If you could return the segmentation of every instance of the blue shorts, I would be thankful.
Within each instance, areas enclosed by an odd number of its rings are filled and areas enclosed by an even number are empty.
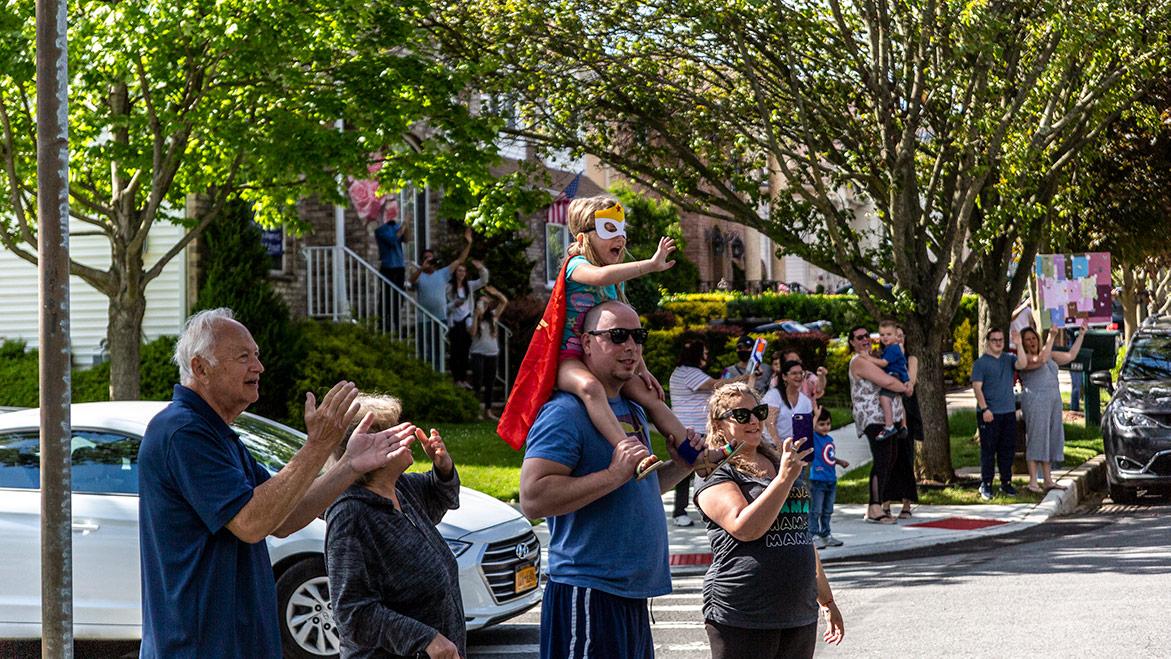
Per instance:
[[[566,585],[547,581],[542,602],[540,632],[540,656],[544,659],[621,657],[625,659],[650,658],[654,656],[653,645],[646,599],[634,599],[617,596],[592,588]]]

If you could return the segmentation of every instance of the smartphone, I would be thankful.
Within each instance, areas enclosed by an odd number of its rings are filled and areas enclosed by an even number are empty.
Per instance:
[[[794,414],[792,417],[792,435],[794,440],[795,448],[803,451],[813,448],[813,414]],[[813,452],[811,452],[804,458],[804,462],[811,463],[813,460]]]

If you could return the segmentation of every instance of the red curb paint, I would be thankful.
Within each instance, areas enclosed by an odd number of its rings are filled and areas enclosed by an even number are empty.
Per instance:
[[[1005,521],[973,518],[950,517],[944,519],[928,522],[904,525],[910,527],[933,528],[953,530],[973,530],[1005,524]]]
[[[696,565],[710,565],[714,556],[710,553],[693,553],[691,554],[677,554],[669,556],[669,566]]]

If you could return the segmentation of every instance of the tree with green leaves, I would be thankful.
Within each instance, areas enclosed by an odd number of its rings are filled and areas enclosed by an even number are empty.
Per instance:
[[[636,190],[628,182],[618,182],[608,189],[626,208],[627,250],[633,259],[639,260],[652,258],[657,248],[660,237],[667,236],[675,240],[676,250],[672,257],[676,264],[665,272],[649,273],[626,282],[626,294],[633,307],[641,314],[656,310],[662,291],[670,293],[685,293],[697,291],[700,279],[698,269],[685,255],[686,242],[680,223],[679,209],[668,200],[659,199]]]
[[[445,190],[443,213],[458,217],[487,195],[496,199],[485,215],[516,216],[507,202],[529,192],[514,185],[517,179],[494,180],[488,168],[498,160],[491,146],[501,121],[472,115],[466,101],[470,69],[452,69],[428,56],[429,33],[419,27],[428,8],[424,2],[372,3],[349,0],[278,2],[271,0],[97,1],[70,2],[69,53],[70,216],[110,244],[111,265],[105,269],[74,260],[69,271],[109,298],[108,342],[111,358],[111,396],[118,400],[139,396],[139,355],[147,286],[238,194],[254,204],[260,221],[302,229],[293,206],[304,195],[342,203],[338,180],[351,173],[364,175],[372,153],[385,163],[379,179],[387,189],[425,183]],[[34,0],[13,0],[0,9],[0,23],[6,37],[0,47],[0,187],[0,243],[27,262],[36,263]],[[155,262],[144,261],[144,248],[156,222],[180,223],[188,230]],[[184,216],[186,196],[209,193],[210,206],[197,217]]]
[[[1171,73],[1105,133],[1088,158],[1076,164],[1070,173],[1071,185],[1067,186],[1061,200],[1062,221],[1053,230],[1051,240],[1054,251],[1109,251],[1125,320],[1125,337],[1128,342],[1139,323],[1138,306],[1145,301],[1149,311],[1167,313],[1171,306],[1171,232],[1167,231],[1171,208]]]
[[[941,356],[945,335],[966,286],[1009,291],[1005,254],[1034,250],[1040,227],[1052,216],[1052,201],[1067,166],[1145,89],[1168,62],[1168,6],[1128,0],[1112,3],[1066,0],[1038,2],[902,2],[655,0],[486,0],[438,4],[433,31],[451,62],[467,62],[485,74],[476,85],[490,93],[512,93],[522,109],[514,133],[536,145],[592,153],[637,183],[690,210],[752,226],[784,249],[850,281],[871,315],[892,315],[905,321],[910,352],[918,355],[926,436],[921,475],[938,481],[952,478]]]

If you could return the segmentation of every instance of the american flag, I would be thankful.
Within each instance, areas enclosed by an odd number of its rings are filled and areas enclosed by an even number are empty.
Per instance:
[[[568,208],[570,201],[574,199],[578,191],[581,177],[583,173],[578,173],[570,183],[563,191],[559,193],[550,206],[547,212],[547,223],[563,225],[567,223]]]

